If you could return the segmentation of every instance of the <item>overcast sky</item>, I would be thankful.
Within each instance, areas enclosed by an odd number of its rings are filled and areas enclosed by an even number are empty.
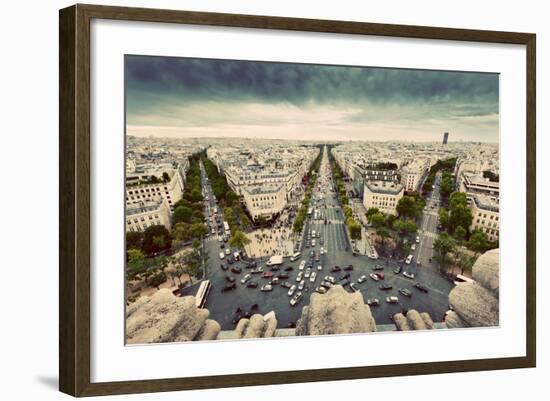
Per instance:
[[[498,142],[499,129],[498,124],[498,75],[494,74],[392,69],[239,61],[137,56],[126,56],[126,87],[127,133],[131,135],[169,137],[216,137],[221,136],[279,138],[283,139],[440,141],[445,130],[450,133],[450,141],[471,141]]]

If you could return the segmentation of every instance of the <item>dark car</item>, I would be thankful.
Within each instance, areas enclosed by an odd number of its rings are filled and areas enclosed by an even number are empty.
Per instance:
[[[221,243],[220,248],[220,249],[224,249],[225,248],[225,244],[223,243]]]
[[[272,271],[276,271],[280,270],[280,267],[278,266],[273,266],[269,269]]]
[[[235,277],[231,276],[226,276],[225,279],[227,282],[232,283],[236,281]]]
[[[271,278],[273,275],[273,273],[271,272],[264,272],[263,275],[264,278]]]
[[[342,280],[338,283],[338,284],[342,286],[343,287],[351,283],[348,281],[350,280],[344,279]]]
[[[341,271],[341,268],[338,266],[333,266],[335,267],[331,268],[330,272],[337,272]]]
[[[428,288],[425,286],[419,283],[416,283],[415,282],[414,287],[423,292],[426,293],[428,292]]]
[[[341,281],[344,280],[348,279],[351,276],[350,273],[345,273],[347,274],[342,275],[339,280]]]
[[[378,265],[377,265],[373,267],[372,270],[377,271],[384,270],[384,266]]]
[[[228,269],[229,268],[225,265],[224,264],[220,264],[220,268],[224,271],[227,271]]]
[[[246,286],[249,288],[256,288],[258,285],[258,283],[254,281],[249,281]]]
[[[354,269],[353,264],[352,266],[351,264],[347,266],[343,269],[346,271],[352,271]]]
[[[289,277],[289,275],[285,273],[283,273],[279,275],[278,278],[281,279],[288,279]]]
[[[405,296],[410,297],[412,296],[412,294],[410,290],[403,288],[402,288],[398,291]]]
[[[284,269],[284,270],[288,272],[289,271],[291,271],[295,269],[291,266],[289,266]]]
[[[393,271],[395,274],[399,274],[401,271],[402,269],[403,268],[399,265],[395,267]]]
[[[393,288],[392,285],[385,283],[386,284],[382,284],[378,287],[382,290],[391,290]]]
[[[291,288],[292,284],[290,282],[286,281],[282,283],[281,286],[285,288]]]
[[[228,284],[223,287],[221,291],[222,292],[226,292],[231,291],[235,289],[236,289],[236,283],[233,282],[233,283]]]
[[[242,271],[242,269],[237,267],[233,267],[231,268],[231,272],[232,272],[236,274],[240,274]]]

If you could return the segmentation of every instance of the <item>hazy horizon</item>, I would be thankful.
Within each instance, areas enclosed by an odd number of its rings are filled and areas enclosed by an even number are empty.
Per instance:
[[[444,131],[449,133],[449,142],[480,142],[499,143],[498,74],[319,65],[141,56],[125,56],[127,134],[140,137],[195,138],[225,138],[297,140],[310,141],[376,141],[441,142]]]

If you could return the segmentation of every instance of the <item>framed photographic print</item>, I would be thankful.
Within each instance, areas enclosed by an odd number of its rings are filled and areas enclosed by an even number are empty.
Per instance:
[[[76,5],[60,11],[60,391],[76,396],[85,396],[532,367],[536,362],[535,265],[535,38],[533,34],[212,13]]]

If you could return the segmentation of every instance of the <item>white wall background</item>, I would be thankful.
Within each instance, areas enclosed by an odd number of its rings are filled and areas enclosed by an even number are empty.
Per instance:
[[[4,4],[0,26],[2,58],[0,65],[1,134],[0,165],[4,178],[0,199],[3,225],[0,230],[0,296],[2,308],[0,339],[1,398],[54,400],[68,398],[57,392],[57,318],[58,260],[57,256],[58,124],[58,9],[70,5],[71,1],[50,0],[46,1],[14,1]],[[531,32],[537,33],[538,149],[538,332],[538,365],[536,369],[332,382],[146,395],[121,396],[116,399],[157,400],[209,400],[228,399],[251,400],[278,400],[296,397],[314,397],[319,400],[341,397],[368,399],[385,399],[396,396],[427,400],[435,399],[462,400],[473,395],[477,398],[518,399],[537,392],[544,399],[544,382],[550,373],[548,344],[544,342],[549,322],[547,311],[550,297],[541,291],[549,273],[544,271],[543,248],[549,237],[543,232],[544,224],[549,222],[549,212],[543,206],[548,200],[549,190],[542,185],[548,181],[549,159],[543,157],[550,144],[548,115],[543,112],[550,107],[548,84],[550,33],[544,2],[529,0],[517,2],[463,0],[459,2],[419,1],[370,2],[341,0],[337,2],[275,0],[257,1],[235,0],[220,2],[213,0],[187,0],[125,1],[94,1],[101,4],[300,17]]]

